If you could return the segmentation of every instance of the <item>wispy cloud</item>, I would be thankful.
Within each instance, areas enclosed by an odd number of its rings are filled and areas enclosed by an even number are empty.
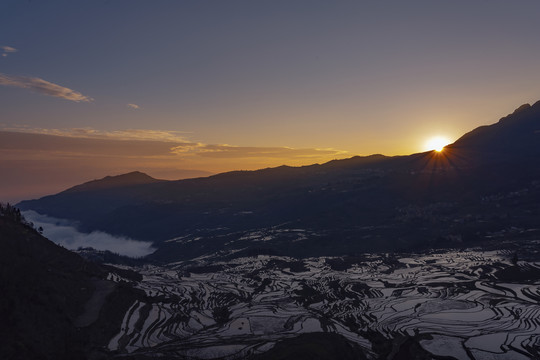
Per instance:
[[[12,76],[0,73],[0,85],[16,87],[27,89],[38,93],[65,99],[76,102],[91,102],[93,99],[78,92],[73,90],[47,81],[36,77]]]
[[[9,53],[14,53],[18,51],[18,50],[12,47],[8,46],[0,46],[0,52],[2,53],[2,57],[7,57]]]
[[[253,159],[257,158],[264,159],[282,159],[286,161],[292,159],[299,160],[303,159],[308,160],[312,159],[344,157],[350,154],[346,151],[330,148],[302,148],[280,147],[235,146],[226,144],[209,144],[193,141],[186,137],[187,132],[171,131],[165,130],[133,129],[110,131],[98,130],[91,128],[50,129],[22,127],[0,127],[0,130],[35,134],[59,136],[65,138],[75,138],[118,141],[119,146],[129,140],[152,142],[158,145],[160,153],[152,152],[149,156],[161,156],[181,158],[185,159],[194,157],[220,159]],[[129,148],[133,150],[130,146],[137,146],[131,143]],[[80,150],[82,145],[76,147]],[[138,156],[143,155],[137,151]],[[101,148],[105,148],[102,143]]]
[[[130,104],[127,104],[127,107],[134,109],[140,109],[140,106],[136,104],[132,103],[128,103]]]
[[[91,128],[72,128],[52,129],[16,126],[0,126],[0,130],[19,132],[34,134],[51,135],[67,137],[118,140],[138,140],[187,143],[189,142],[184,135],[190,132],[186,132],[163,130],[137,129],[116,130],[112,131],[98,130]]]
[[[12,47],[8,46],[0,46],[0,49],[4,50],[2,51],[8,53],[13,53],[18,51],[18,50]]]
[[[187,143],[171,148],[171,151],[179,155],[189,154],[193,154],[204,157],[215,158],[227,158],[231,159],[238,158],[266,158],[283,159],[318,158],[322,156],[340,156],[345,155],[349,152],[333,149],[327,149],[307,148],[299,149],[287,147],[248,147],[225,145],[218,145],[195,143]]]

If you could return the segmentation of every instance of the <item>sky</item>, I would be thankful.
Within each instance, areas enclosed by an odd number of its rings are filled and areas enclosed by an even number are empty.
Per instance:
[[[522,104],[540,101],[540,2],[536,0],[488,0],[332,1],[310,0],[192,0],[89,0],[43,1],[3,0],[0,4],[0,174],[0,201],[16,201],[50,194],[88,180],[138,170],[158,178],[176,179],[240,169],[249,170],[284,164],[294,166],[325,162],[333,159],[372,154],[403,155],[427,150],[425,143],[437,135],[452,141],[478,126],[493,123]]]

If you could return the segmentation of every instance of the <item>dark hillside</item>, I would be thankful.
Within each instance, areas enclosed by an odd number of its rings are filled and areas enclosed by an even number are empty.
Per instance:
[[[12,216],[0,215],[0,335],[2,342],[0,349],[0,359],[86,359],[95,349],[105,345],[101,343],[115,334],[119,329],[122,319],[118,311],[130,306],[136,294],[127,286],[121,287],[103,280],[107,276],[108,270],[84,260],[76,254],[56,245],[40,235],[37,231]],[[86,305],[93,295],[96,287],[109,286],[111,290],[107,304],[100,309],[89,311]],[[107,313],[107,320],[103,318]]]

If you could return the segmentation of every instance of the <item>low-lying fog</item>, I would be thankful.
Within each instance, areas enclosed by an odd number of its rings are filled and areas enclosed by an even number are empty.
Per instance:
[[[94,231],[90,233],[82,233],[77,230],[74,223],[68,220],[55,218],[39,214],[34,211],[26,211],[22,213],[27,220],[33,222],[36,228],[42,227],[44,236],[59,245],[71,250],[90,247],[99,250],[108,250],[114,253],[131,257],[141,257],[150,254],[156,250],[153,246],[151,242],[138,241],[122,236],[116,236],[100,231]]]

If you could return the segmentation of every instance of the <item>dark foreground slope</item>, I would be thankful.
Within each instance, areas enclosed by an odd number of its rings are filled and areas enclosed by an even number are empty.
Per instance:
[[[348,342],[345,338],[334,333],[307,333],[291,339],[285,339],[279,342],[270,351],[254,357],[253,360],[284,360],[288,359],[303,360],[321,359],[330,360],[362,360],[367,359],[364,353],[359,347],[352,343]]]
[[[102,349],[110,338],[119,331],[123,314],[140,293],[126,284],[117,284],[104,280],[113,268],[108,269],[86,261],[77,255],[52,243],[23,221],[0,211],[0,359],[100,359],[108,356]]]
[[[540,191],[540,103],[525,105],[495,124],[476,129],[465,135],[441,153],[429,152],[399,157],[372,156],[333,161],[325,164],[293,168],[285,166],[257,171],[224,173],[206,178],[130,185],[112,188],[83,188],[75,192],[71,190],[37,200],[21,202],[20,207],[52,216],[80,221],[82,231],[98,230],[156,242],[158,249],[153,258],[166,261],[191,258],[221,250],[236,251],[240,254],[266,253],[299,256],[338,255],[368,251],[410,249],[415,247],[456,245],[489,239],[513,231],[523,236],[533,236],[539,214]]]

